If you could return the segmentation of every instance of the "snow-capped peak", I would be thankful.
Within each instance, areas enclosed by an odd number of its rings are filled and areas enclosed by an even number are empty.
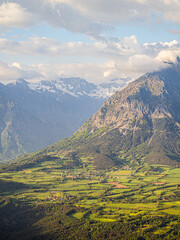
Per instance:
[[[27,82],[23,79],[18,79],[15,83],[14,81],[14,85],[20,85],[27,86],[32,90],[40,92],[45,93],[45,92],[60,95],[66,94],[74,97],[85,96],[100,98],[104,98],[105,99],[111,96],[117,91],[121,89],[127,85],[127,79],[114,80],[109,83],[99,84],[101,85],[96,85],[92,83],[90,83],[83,79],[79,78],[59,78],[61,79],[51,81],[47,81],[31,82]]]

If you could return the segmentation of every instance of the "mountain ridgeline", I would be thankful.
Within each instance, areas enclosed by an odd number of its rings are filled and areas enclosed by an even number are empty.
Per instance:
[[[62,161],[62,167],[72,167],[81,165],[92,164],[98,169],[104,169],[119,165],[139,165],[144,163],[155,164],[162,164],[176,166],[180,165],[180,63],[176,64],[170,64],[169,67],[158,72],[150,73],[146,74],[109,98],[95,114],[70,137],[56,143],[40,151],[22,158],[9,165],[8,168],[12,169],[18,166],[24,167],[30,164],[40,162],[45,157],[50,159],[56,157]]]
[[[12,83],[6,85],[0,84],[0,162],[6,162],[16,158],[19,156],[28,152],[36,151],[64,138],[70,136],[96,111],[97,111],[110,94],[111,95],[117,89],[122,87],[121,84],[113,83],[109,86],[98,86],[78,78],[63,78],[53,81],[44,81],[33,83],[27,83],[24,79],[20,79]]]

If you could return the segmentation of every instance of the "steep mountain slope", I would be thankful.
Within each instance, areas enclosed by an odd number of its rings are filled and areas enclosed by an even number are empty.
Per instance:
[[[147,74],[135,81],[131,83],[124,89],[116,93],[107,101],[103,105],[72,137],[62,140],[39,152],[27,157],[22,158],[19,163],[22,167],[25,163],[31,164],[33,159],[34,162],[42,161],[45,155],[50,158],[55,156],[62,160],[63,167],[71,167],[82,164],[93,164],[98,168],[108,168],[120,164],[126,165],[127,164],[135,165],[147,162],[153,164],[160,164],[179,165],[180,161],[180,63],[176,64],[170,64],[168,68],[161,71]],[[16,161],[10,168],[16,165]],[[68,163],[63,162],[68,159]],[[82,161],[85,157],[85,162]]]
[[[21,155],[28,152],[36,151],[66,137],[71,135],[100,107],[108,96],[120,86],[111,87],[99,87],[93,84],[89,83],[82,79],[76,78],[67,79],[63,78],[55,81],[45,81],[34,83],[29,83],[22,79],[17,80],[16,82],[6,85],[0,84],[0,162],[8,161]]]
[[[66,140],[65,148],[62,147],[65,141],[57,143],[56,145],[51,147],[55,150],[64,150],[67,146],[71,149],[81,152],[87,153],[94,157],[95,165],[100,164],[98,158],[102,158],[107,164],[113,164],[118,162],[122,163],[129,162],[138,164],[138,162],[146,161],[150,163],[155,163],[170,164],[174,165],[180,162],[180,64],[170,65],[170,67],[159,72],[147,74],[142,77],[114,95],[89,119],[89,121],[78,130],[71,139]]]
[[[117,154],[117,151],[123,151],[132,157],[139,159],[146,156],[146,161],[153,163],[163,163],[172,164],[180,160],[180,109],[180,70],[178,65],[158,73],[148,74],[144,76],[135,82],[130,84],[127,88],[116,94],[106,102],[100,110],[93,116],[89,122],[90,132],[96,132],[97,130],[108,126],[108,129],[101,138],[113,152]],[[101,146],[99,139],[96,144],[96,148]]]

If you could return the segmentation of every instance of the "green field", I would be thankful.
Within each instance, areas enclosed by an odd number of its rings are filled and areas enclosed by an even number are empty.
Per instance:
[[[180,205],[180,168],[174,168],[162,166],[156,166],[160,171],[149,171],[144,167],[133,169],[124,170],[116,168],[109,171],[102,170],[100,171],[95,170],[92,166],[84,168],[64,169],[54,161],[49,162],[47,161],[30,168],[19,171],[12,171],[1,173],[0,178],[2,188],[0,190],[1,195],[0,200],[0,218],[2,225],[11,230],[10,222],[15,218],[15,214],[19,206],[23,206],[25,210],[30,208],[33,211],[37,211],[35,215],[34,222],[30,228],[34,227],[41,230],[43,234],[50,234],[48,229],[51,229],[51,234],[57,235],[57,239],[67,239],[64,237],[58,237],[57,228],[58,230],[57,221],[63,222],[63,229],[71,227],[76,223],[78,228],[82,228],[78,224],[84,224],[84,229],[87,231],[89,225],[91,222],[91,239],[97,239],[93,237],[94,231],[100,231],[101,226],[117,228],[125,223],[131,230],[132,237],[142,237],[142,239],[180,239],[179,231]],[[71,231],[70,239],[87,239],[84,234],[82,238],[76,238]],[[11,213],[8,213],[5,218],[5,208],[11,209]],[[42,208],[44,212],[42,216],[36,208]],[[6,231],[1,229],[4,239],[6,239]],[[25,226],[20,232],[24,231],[29,227]],[[17,239],[21,239],[16,231]],[[69,232],[64,235],[68,237]]]

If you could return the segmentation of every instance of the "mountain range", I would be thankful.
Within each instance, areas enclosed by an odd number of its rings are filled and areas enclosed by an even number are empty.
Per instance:
[[[169,67],[160,71],[146,74],[130,84],[122,90],[117,92],[105,102],[101,108],[84,124],[70,137],[60,141],[40,151],[30,155],[25,156],[9,165],[8,168],[13,169],[25,168],[31,166],[47,159],[56,158],[61,161],[62,167],[69,168],[89,164],[91,164],[98,169],[105,169],[121,165],[125,165],[135,166],[143,164],[165,164],[175,166],[179,166],[180,160],[180,62],[176,64],[169,64]]]
[[[16,158],[24,153],[36,151],[49,145],[59,140],[72,135],[103,103],[104,101],[118,89],[124,87],[125,81],[118,83],[115,81],[108,85],[96,85],[79,78],[62,78],[52,81],[28,82],[23,79],[19,79],[6,85],[0,83],[0,162],[6,162]]]

